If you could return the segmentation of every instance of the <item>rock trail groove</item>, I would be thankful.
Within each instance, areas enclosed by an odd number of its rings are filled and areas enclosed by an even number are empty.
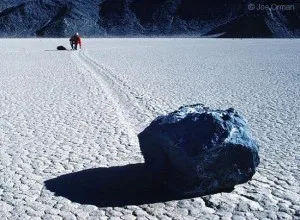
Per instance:
[[[88,49],[84,49],[79,52],[79,58],[93,71],[95,76],[99,78],[97,79],[106,83],[108,88],[111,90],[110,94],[118,105],[120,106],[120,111],[123,113],[127,120],[132,121],[131,125],[136,131],[140,131],[144,127],[146,123],[144,122],[149,122],[153,119],[153,115],[154,115],[159,113],[153,109],[155,109],[154,103],[151,103],[151,98],[140,98],[140,93],[131,87],[125,82],[117,76],[117,73],[115,73],[109,68],[105,66],[100,64],[88,56]]]

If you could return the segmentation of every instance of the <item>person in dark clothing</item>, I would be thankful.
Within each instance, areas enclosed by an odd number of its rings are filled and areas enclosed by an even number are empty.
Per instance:
[[[78,33],[75,34],[75,35],[71,37],[69,41],[70,41],[70,43],[72,50],[77,50],[78,45],[80,46],[80,50],[82,45],[81,40],[81,38],[80,38]]]

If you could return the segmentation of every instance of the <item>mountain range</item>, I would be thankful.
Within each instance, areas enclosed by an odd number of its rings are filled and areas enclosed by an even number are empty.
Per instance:
[[[290,0],[281,1],[277,0],[270,1],[266,0],[255,1],[247,0],[136,0],[63,0],[3,0],[0,4],[0,37],[67,37],[77,32],[86,37],[111,36],[129,37],[152,36],[213,37],[240,38],[294,38],[300,36],[300,3]]]

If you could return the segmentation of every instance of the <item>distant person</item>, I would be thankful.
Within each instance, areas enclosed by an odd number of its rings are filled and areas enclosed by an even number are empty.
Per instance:
[[[79,43],[80,49],[81,49],[81,44],[82,46],[81,41],[81,39],[79,35],[79,33],[76,33],[75,35],[71,37],[69,41],[70,41],[70,43],[72,50],[77,50],[77,47]]]

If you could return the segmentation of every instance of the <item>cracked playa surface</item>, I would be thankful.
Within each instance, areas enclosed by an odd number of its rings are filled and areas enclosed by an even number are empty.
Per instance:
[[[300,122],[300,85],[299,40],[243,40],[199,39],[85,39],[83,51],[45,51],[50,48],[56,48],[64,39],[12,39],[1,40],[0,49],[2,57],[0,70],[0,219],[300,219],[300,148],[299,144]],[[152,121],[156,116],[173,110],[184,104],[199,103],[203,103],[213,108],[224,108],[235,107],[248,119],[253,136],[260,144],[261,163],[257,172],[249,183],[237,186],[233,192],[188,199],[141,204],[129,204],[115,207],[99,206],[92,203],[84,204],[63,196],[56,195],[45,187],[45,181],[54,179],[63,175],[99,167],[106,168],[143,162],[136,135]]]

